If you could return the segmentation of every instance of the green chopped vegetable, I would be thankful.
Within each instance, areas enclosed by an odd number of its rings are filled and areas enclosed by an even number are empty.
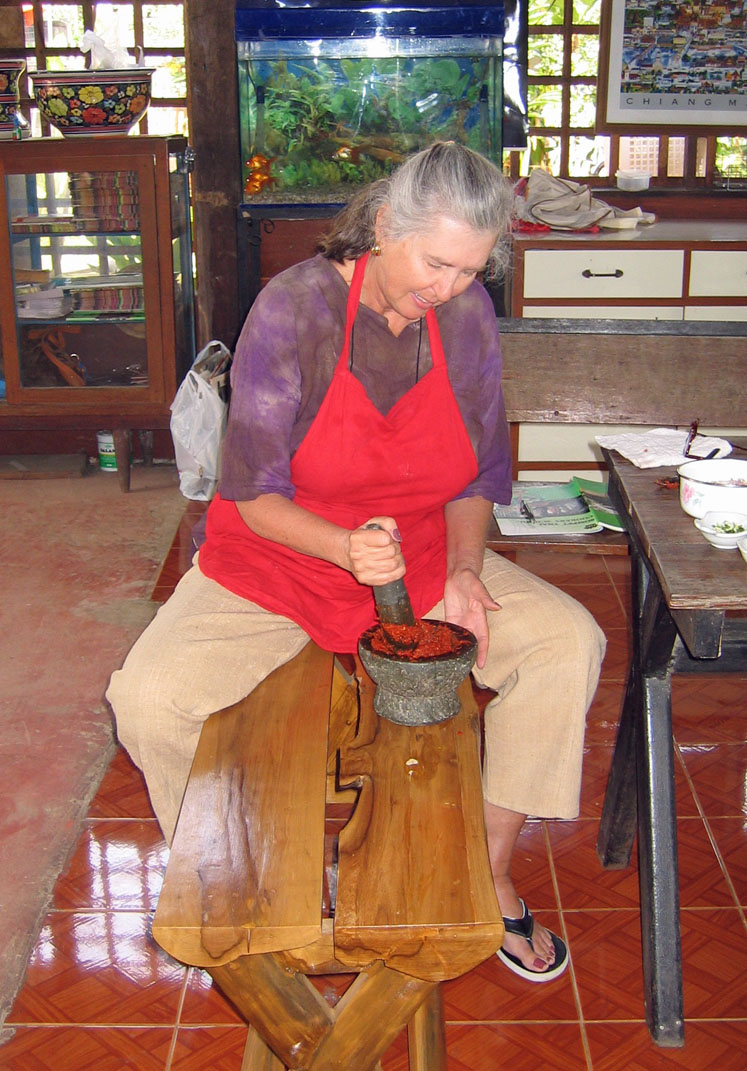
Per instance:
[[[720,522],[713,525],[713,530],[722,534],[739,534],[746,531],[745,526],[739,523],[724,521],[726,522]]]

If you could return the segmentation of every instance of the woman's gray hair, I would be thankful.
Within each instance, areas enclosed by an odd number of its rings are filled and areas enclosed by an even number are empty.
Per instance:
[[[381,208],[387,209],[381,221],[381,237],[394,241],[427,232],[438,217],[465,224],[477,231],[497,233],[498,237],[489,258],[486,275],[491,278],[501,274],[506,265],[513,198],[513,187],[497,167],[481,155],[456,142],[437,142],[410,157],[387,178],[381,179],[364,188],[335,219],[317,248],[326,257],[340,262],[358,258],[371,249],[376,239],[376,220]]]

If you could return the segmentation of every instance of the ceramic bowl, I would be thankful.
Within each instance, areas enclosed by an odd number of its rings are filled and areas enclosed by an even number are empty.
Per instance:
[[[26,61],[22,58],[6,58],[0,60],[0,96],[11,96],[18,100],[19,96],[19,80],[22,73],[26,66]]]
[[[19,103],[17,98],[10,95],[0,94],[0,125],[9,125],[12,127],[14,118],[17,113]]]
[[[747,514],[742,514],[724,511],[710,511],[701,518],[694,518],[694,524],[714,547],[721,549],[736,549],[741,538],[747,536]]]
[[[684,512],[693,517],[702,518],[709,511],[729,512],[747,514],[747,460],[728,458],[694,460],[684,463],[677,469],[680,479],[680,502]]]
[[[0,140],[21,139],[28,137],[30,133],[28,122],[19,109],[19,103],[16,98],[5,95],[0,95]]]
[[[150,102],[153,68],[134,67],[126,70],[45,71],[31,73],[36,103],[43,116],[66,136],[109,135],[124,135],[142,118]]]

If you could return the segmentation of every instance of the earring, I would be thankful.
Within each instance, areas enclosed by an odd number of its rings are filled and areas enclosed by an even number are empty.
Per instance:
[[[376,257],[380,256],[382,251],[379,242],[375,241],[371,248],[371,254]]]

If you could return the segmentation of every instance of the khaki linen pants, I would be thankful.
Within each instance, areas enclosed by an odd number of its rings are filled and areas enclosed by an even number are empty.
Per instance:
[[[595,692],[606,638],[586,610],[566,594],[490,551],[486,551],[481,579],[502,610],[489,613],[490,643],[486,667],[473,673],[479,684],[498,693],[485,712],[484,795],[492,803],[533,816],[574,818],[578,811],[585,717]],[[242,699],[276,668],[295,656],[309,640],[299,625],[235,595],[202,574],[195,563],[131,650],[122,669],[113,674],[107,694],[115,715],[119,740],[144,774],[154,810],[167,840],[171,840],[203,721],[211,714]],[[443,618],[442,601],[426,617]]]

